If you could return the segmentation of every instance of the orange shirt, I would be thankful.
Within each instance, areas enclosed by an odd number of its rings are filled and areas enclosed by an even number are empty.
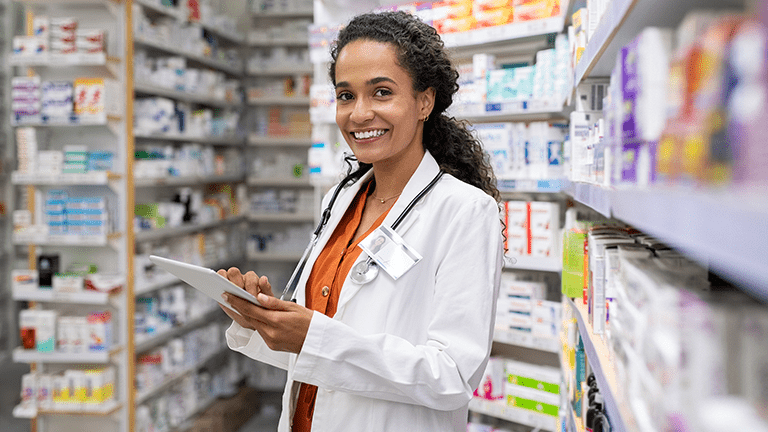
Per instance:
[[[349,272],[362,251],[358,246],[359,241],[366,237],[381,224],[389,211],[385,211],[374,223],[370,229],[355,240],[353,237],[361,221],[366,198],[371,190],[372,181],[362,188],[348,209],[314,264],[306,285],[306,307],[331,317],[335,315],[342,286]],[[293,417],[292,432],[311,432],[312,417],[317,391],[317,386],[301,383],[296,409]]]

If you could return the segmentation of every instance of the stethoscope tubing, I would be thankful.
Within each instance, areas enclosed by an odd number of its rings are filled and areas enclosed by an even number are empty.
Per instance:
[[[281,296],[281,300],[285,300],[285,297],[288,292],[292,292],[291,301],[295,302],[297,294],[296,286],[298,282],[298,277],[302,273],[311,252],[315,246],[330,217],[331,211],[340,192],[352,178],[347,176],[336,188],[327,206],[322,213],[320,222],[316,228],[310,241],[301,258],[299,263],[293,272]],[[393,223],[391,227],[393,231],[400,225],[413,208],[437,183],[445,172],[440,170],[430,183],[421,190],[417,196],[413,198]],[[369,255],[365,262],[366,270],[377,265]]]

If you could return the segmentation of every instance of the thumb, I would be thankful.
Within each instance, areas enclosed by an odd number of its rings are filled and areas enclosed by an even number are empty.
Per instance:
[[[264,293],[260,293],[257,295],[257,299],[261,305],[263,307],[270,310],[279,310],[284,311],[289,310],[289,308],[292,303],[281,300],[275,297],[266,295]]]

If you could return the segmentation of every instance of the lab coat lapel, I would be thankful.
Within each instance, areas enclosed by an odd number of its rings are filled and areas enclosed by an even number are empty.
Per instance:
[[[438,173],[440,169],[437,163],[427,150],[417,169],[409,180],[402,193],[381,224],[390,227],[410,203],[432,180]],[[341,292],[337,309],[337,315],[341,317],[341,312],[348,301],[356,295],[364,285],[358,284],[351,281],[348,276],[344,284]],[[396,231],[402,237],[419,216],[418,209],[420,201],[411,211],[406,217]],[[363,252],[356,262],[364,261],[368,256]],[[386,277],[381,270],[379,278]],[[364,286],[370,286],[375,285],[375,281]]]
[[[305,305],[305,289],[307,281],[316,260],[328,241],[349,206],[361,187],[372,175],[372,170],[369,170],[362,178],[340,192],[331,210],[331,214],[327,224],[321,233],[317,243],[309,255],[308,260],[300,276],[296,289],[298,290],[296,298],[298,304]]]

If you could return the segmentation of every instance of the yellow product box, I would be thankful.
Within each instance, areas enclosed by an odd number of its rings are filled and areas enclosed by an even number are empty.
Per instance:
[[[510,7],[500,7],[502,8],[477,10],[474,11],[474,16],[477,22],[477,26],[478,28],[495,26],[508,24],[514,22],[514,8]]]
[[[513,0],[475,0],[473,3],[473,8],[475,12],[479,11],[492,10],[502,8],[507,8],[511,9],[513,5]]]

